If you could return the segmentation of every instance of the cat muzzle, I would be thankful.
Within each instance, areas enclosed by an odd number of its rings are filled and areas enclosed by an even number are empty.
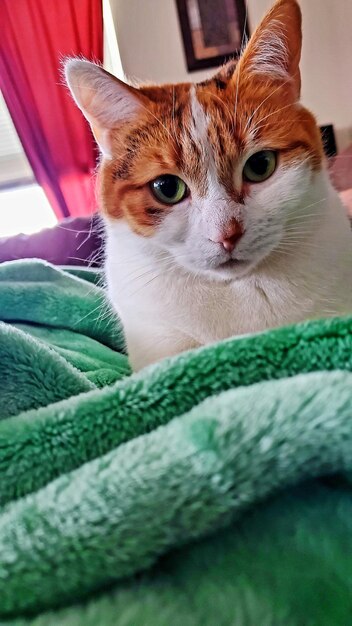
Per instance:
[[[214,238],[209,239],[215,243],[219,243],[223,247],[226,252],[232,253],[241,237],[243,236],[244,232],[242,225],[236,220],[232,219],[230,223],[224,231],[218,236]]]

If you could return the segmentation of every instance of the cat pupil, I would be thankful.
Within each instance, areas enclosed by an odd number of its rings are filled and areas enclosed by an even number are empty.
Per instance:
[[[259,153],[255,155],[254,155],[249,159],[249,163],[251,168],[253,172],[259,176],[264,175],[267,171],[269,164],[269,158],[267,154],[263,153]]]
[[[156,188],[161,191],[162,194],[167,198],[171,199],[177,194],[178,188],[178,181],[177,177],[169,175],[170,176],[164,176],[159,178],[155,183]]]

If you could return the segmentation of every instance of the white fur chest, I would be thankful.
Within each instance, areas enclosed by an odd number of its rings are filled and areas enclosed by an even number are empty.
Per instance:
[[[122,221],[108,227],[107,255],[106,270],[109,296],[123,323],[132,366],[137,369],[166,356],[173,355],[190,348],[210,343],[235,335],[258,331],[315,317],[323,317],[346,313],[352,310],[352,240],[345,217],[341,212],[322,222],[320,230],[308,237],[306,242],[290,256],[278,256],[271,259],[250,276],[230,282],[219,282],[188,273],[179,267],[164,253],[151,254],[148,242],[132,233]]]

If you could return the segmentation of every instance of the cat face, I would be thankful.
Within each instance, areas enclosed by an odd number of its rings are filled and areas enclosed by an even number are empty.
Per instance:
[[[97,66],[81,60],[70,61],[67,66],[67,79],[76,100],[89,120],[103,153],[100,171],[100,195],[102,209],[108,221],[124,220],[138,237],[144,238],[149,247],[169,253],[177,264],[194,273],[201,273],[223,280],[244,276],[282,245],[289,223],[305,222],[304,211],[316,173],[322,165],[322,148],[319,130],[312,115],[299,104],[300,80],[298,67],[301,47],[300,13],[296,0],[279,0],[257,29],[239,61],[227,64],[212,79],[196,85],[186,84],[133,88],[122,83]]]

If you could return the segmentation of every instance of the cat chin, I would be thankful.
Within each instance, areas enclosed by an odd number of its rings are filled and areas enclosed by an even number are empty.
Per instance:
[[[257,264],[250,261],[244,261],[230,260],[224,264],[219,266],[215,269],[213,268],[206,271],[207,276],[213,280],[222,281],[229,281],[238,280],[247,277],[253,270]]]
[[[190,266],[184,265],[183,269],[190,273],[199,277],[203,276],[207,281],[227,282],[244,278],[248,276],[253,270],[257,266],[257,262],[240,260],[230,259],[230,260],[216,267],[200,267],[198,268],[194,265]]]

